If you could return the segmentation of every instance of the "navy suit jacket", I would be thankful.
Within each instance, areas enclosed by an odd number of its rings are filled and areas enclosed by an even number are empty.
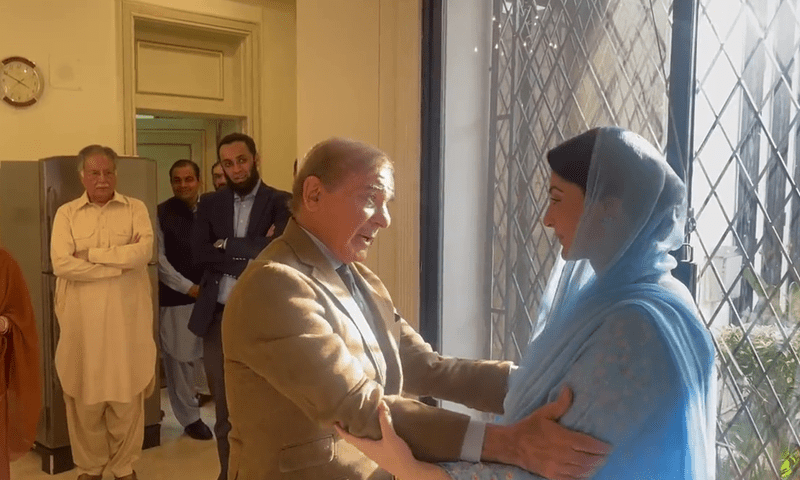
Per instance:
[[[273,239],[281,235],[290,217],[288,204],[292,194],[269,187],[262,181],[256,195],[251,212],[246,237],[234,237],[234,192],[226,187],[214,192],[204,194],[198,203],[197,218],[193,226],[191,243],[193,261],[204,269],[200,285],[200,294],[195,304],[189,323],[189,329],[198,336],[204,336],[213,322],[221,277],[227,275],[237,278],[242,273],[250,260],[255,258]],[[218,249],[213,246],[218,239],[227,239],[225,250]]]

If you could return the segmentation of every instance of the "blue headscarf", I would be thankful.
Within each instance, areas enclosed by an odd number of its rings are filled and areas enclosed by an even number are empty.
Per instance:
[[[716,394],[712,344],[708,332],[699,320],[691,295],[670,273],[677,263],[669,253],[682,244],[687,211],[685,187],[658,151],[640,136],[622,129],[605,127],[598,130],[589,168],[583,213],[566,260],[559,260],[553,270],[543,298],[533,339],[517,371],[511,377],[505,404],[504,423],[514,423],[529,415],[533,410],[556,398],[563,375],[583,345],[609,315],[632,306],[638,306],[654,324],[675,363],[682,388],[681,398],[685,421],[680,427],[686,439],[684,478],[705,479],[715,477],[715,453],[714,449]]]

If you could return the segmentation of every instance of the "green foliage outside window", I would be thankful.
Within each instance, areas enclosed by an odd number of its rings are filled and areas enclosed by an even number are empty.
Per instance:
[[[730,423],[730,428],[719,441],[721,457],[718,467],[718,478],[763,480],[773,478],[800,480],[800,450],[794,440],[792,425],[798,434],[797,416],[800,411],[798,380],[798,353],[800,349],[800,286],[791,283],[782,297],[778,288],[766,284],[748,269],[742,275],[759,297],[758,305],[743,320],[742,325],[729,325],[717,333],[721,376],[720,416]],[[742,399],[749,411],[740,410],[735,397]]]

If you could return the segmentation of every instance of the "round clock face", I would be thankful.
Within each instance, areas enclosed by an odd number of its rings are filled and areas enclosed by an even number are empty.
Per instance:
[[[0,69],[0,90],[6,103],[18,107],[24,107],[32,105],[38,100],[41,95],[43,88],[43,80],[35,64],[29,60],[22,57],[10,57],[2,60],[2,69]]]

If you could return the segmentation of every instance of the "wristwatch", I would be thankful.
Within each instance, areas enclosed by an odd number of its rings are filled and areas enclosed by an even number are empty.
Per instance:
[[[218,239],[218,240],[214,242],[213,246],[218,249],[224,249],[225,245],[225,239]]]

